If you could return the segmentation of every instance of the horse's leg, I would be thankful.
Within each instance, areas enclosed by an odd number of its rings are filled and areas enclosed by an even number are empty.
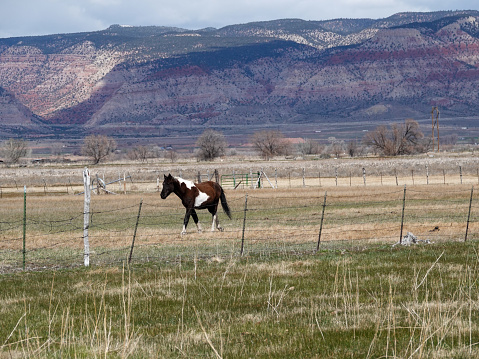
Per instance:
[[[219,224],[219,219],[217,213],[214,215],[216,223],[216,227],[219,231],[223,232],[224,230]]]
[[[212,224],[211,231],[214,232],[216,227],[219,231],[223,231],[223,227],[222,229],[219,225],[219,221],[217,213],[217,208],[218,204],[216,204],[216,205],[209,208],[209,211],[212,215]]]
[[[199,233],[203,232],[202,231],[201,225],[200,225],[198,217],[196,212],[194,208],[193,210],[192,208],[191,215],[197,227],[198,234]]]
[[[183,231],[182,229],[181,235],[185,235],[187,233],[186,230],[189,220],[189,219],[192,209],[187,208],[186,211],[184,219]]]

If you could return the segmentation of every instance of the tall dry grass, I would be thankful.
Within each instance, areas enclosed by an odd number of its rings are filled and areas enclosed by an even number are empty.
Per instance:
[[[477,357],[479,344],[477,270],[478,252],[477,243],[445,243],[432,246],[394,249],[371,245],[369,249],[322,251],[314,255],[249,256],[243,259],[213,256],[207,259],[194,259],[171,263],[157,263],[126,268],[121,266],[51,272],[26,273],[15,276],[0,276],[0,313],[3,325],[0,329],[0,357],[106,357],[110,358],[179,357],[239,357],[280,358],[301,357],[346,358],[356,357],[373,358],[448,358]]]

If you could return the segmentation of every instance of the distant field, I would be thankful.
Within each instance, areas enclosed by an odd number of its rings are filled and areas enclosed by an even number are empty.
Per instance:
[[[132,161],[111,162],[93,166],[87,162],[74,162],[67,164],[40,164],[23,167],[2,165],[0,173],[0,195],[10,193],[21,194],[25,184],[29,192],[36,192],[40,194],[53,193],[77,193],[83,190],[82,170],[89,166],[93,180],[97,175],[107,183],[122,180],[108,185],[113,192],[124,192],[123,179],[126,178],[126,188],[128,192],[154,192],[157,188],[157,179],[168,173],[188,179],[196,181],[200,172],[203,181],[214,176],[214,170],[218,171],[221,180],[221,175],[252,174],[262,170],[274,184],[277,177],[279,188],[302,187],[304,173],[306,186],[340,186],[363,185],[365,179],[367,185],[381,184],[394,185],[431,184],[479,184],[479,158],[474,152],[462,153],[448,153],[444,152],[393,158],[365,157],[321,159],[319,155],[311,155],[304,158],[276,158],[270,161],[265,161],[255,156],[227,156],[212,162],[198,162],[193,158],[183,158],[174,163],[161,159],[152,159],[147,163]],[[270,184],[265,180],[265,187]]]

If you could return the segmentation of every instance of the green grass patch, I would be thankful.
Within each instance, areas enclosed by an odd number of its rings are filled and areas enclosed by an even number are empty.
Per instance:
[[[388,245],[353,246],[334,243],[323,246],[317,254],[270,253],[266,256],[256,253],[242,257],[218,254],[207,258],[188,255],[180,260],[155,260],[129,267],[122,265],[105,267],[94,265],[90,268],[6,274],[0,276],[0,357],[42,357],[55,358],[128,357],[133,358],[156,357],[241,357],[274,358],[309,357],[326,358],[377,357],[454,358],[475,357],[479,355],[478,267],[479,261],[478,242],[442,243],[393,248]]]

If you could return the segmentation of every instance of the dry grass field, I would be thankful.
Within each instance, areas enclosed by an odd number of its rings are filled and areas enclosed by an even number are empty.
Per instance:
[[[438,163],[428,158],[398,159],[395,164],[380,160],[365,162],[299,162],[162,165],[156,164],[124,167],[112,164],[90,169],[109,181],[129,173],[133,179],[127,182],[125,195],[123,182],[109,185],[118,195],[93,195],[90,218],[90,268],[83,268],[83,198],[80,180],[82,168],[19,168],[2,171],[0,182],[2,190],[0,213],[0,358],[59,358],[232,357],[284,358],[297,357],[337,358],[470,358],[479,356],[478,247],[479,230],[477,192],[470,193],[477,180],[475,156]],[[226,195],[234,216],[232,220],[219,213],[224,232],[209,232],[210,215],[198,212],[204,231],[198,234],[191,220],[186,236],[180,236],[184,210],[175,195],[161,201],[156,186],[156,177],[170,171],[193,180],[198,170],[212,174],[213,167],[224,173],[248,173],[250,168],[262,168],[276,188],[264,180],[261,190],[239,185],[236,190],[226,185]],[[412,246],[392,246],[400,240],[401,222],[404,233],[413,232],[421,242]],[[24,184],[26,184],[25,271],[22,271],[23,248]],[[127,264],[135,227],[138,222],[131,265]],[[426,180],[423,163],[428,160],[430,177]],[[454,171],[461,162],[462,178]],[[366,168],[366,186],[361,171]],[[467,227],[469,240],[464,242]]]
[[[320,239],[322,248],[350,247],[378,243],[392,245],[401,239],[401,222],[404,236],[408,231],[425,241],[464,241],[467,229],[470,241],[478,237],[477,193],[473,193],[470,217],[469,206],[472,186],[477,183],[476,158],[472,155],[464,158],[448,157],[440,159],[436,157],[402,158],[394,160],[371,159],[312,161],[286,161],[247,163],[176,164],[168,169],[154,164],[121,167],[115,163],[91,168],[92,178],[96,179],[97,174],[107,182],[126,177],[126,182],[120,181],[109,184],[107,188],[118,195],[101,193],[92,197],[89,236],[92,264],[119,263],[129,256],[135,227],[137,227],[133,260],[143,262],[158,258],[167,259],[197,256],[201,257],[238,255],[243,244],[244,253],[314,252]],[[16,180],[8,185],[6,174],[2,171],[0,232],[1,270],[6,272],[23,267],[23,220],[24,212],[23,183],[30,183],[27,187],[25,259],[27,268],[81,266],[83,254],[83,187],[80,181],[83,167],[72,168],[43,167],[7,168]],[[221,212],[220,220],[225,232],[210,233],[211,219],[208,213],[199,213],[204,232],[198,233],[191,219],[187,236],[179,236],[185,211],[175,195],[163,201],[158,194],[157,177],[169,172],[180,172],[184,177],[194,180],[199,172],[213,176],[215,168],[222,174],[235,173],[238,178],[237,189],[230,183],[223,183],[233,212],[233,219],[229,220]],[[251,182],[239,181],[241,172],[255,172],[263,169],[262,188],[252,188]],[[429,173],[418,170],[425,162]],[[453,173],[459,162],[462,173]],[[140,201],[143,207],[138,218]],[[385,170],[377,171],[382,163]],[[407,189],[404,203],[404,184]],[[246,218],[244,209],[247,196]]]

